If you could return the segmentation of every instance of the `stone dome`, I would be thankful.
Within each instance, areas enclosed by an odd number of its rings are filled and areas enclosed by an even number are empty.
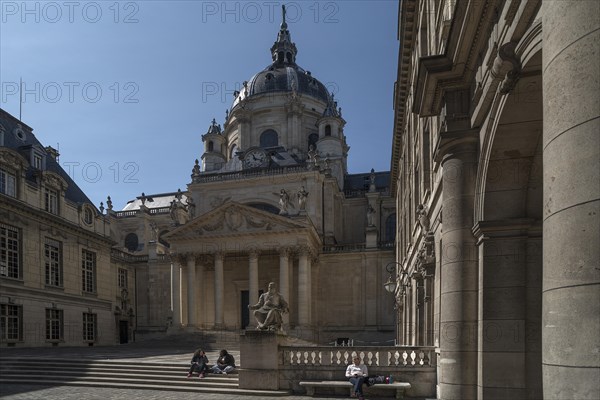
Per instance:
[[[303,69],[296,64],[297,47],[292,41],[285,18],[285,6],[282,6],[283,12],[283,18],[277,38],[271,49],[273,63],[260,72],[256,74],[248,81],[244,82],[240,92],[234,92],[234,101],[232,105],[232,110],[241,101],[252,96],[268,93],[272,93],[295,92],[300,95],[307,95],[321,101],[325,104],[329,104],[331,99],[327,89],[322,83],[312,76],[310,72]]]
[[[275,62],[260,72],[254,75],[249,81],[245,82],[244,86],[234,100],[232,108],[236,106],[241,100],[252,96],[266,93],[291,92],[295,90],[298,94],[310,96],[319,100],[326,104],[330,102],[330,96],[324,84],[312,76],[309,72],[294,64],[289,64],[279,65]]]

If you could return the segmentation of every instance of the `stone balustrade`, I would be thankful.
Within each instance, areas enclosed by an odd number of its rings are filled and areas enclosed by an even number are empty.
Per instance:
[[[414,368],[425,367],[434,367],[436,364],[436,355],[434,347],[419,347],[397,346],[391,347],[387,346],[383,347],[368,346],[362,347],[345,347],[317,346],[311,347],[283,346],[278,349],[282,354],[283,366],[292,366],[308,365],[317,366],[345,366],[351,363],[354,354],[358,354],[361,358],[367,367],[410,367]]]

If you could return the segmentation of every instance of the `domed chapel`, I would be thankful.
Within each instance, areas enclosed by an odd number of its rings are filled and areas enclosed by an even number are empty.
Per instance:
[[[222,124],[213,119],[202,139],[204,151],[194,162],[187,190],[163,194],[143,195],[133,200],[121,211],[109,211],[112,233],[123,253],[121,258],[113,256],[113,261],[136,269],[137,303],[135,330],[137,335],[179,331],[256,329],[256,324],[247,307],[255,303],[271,281],[290,304],[290,313],[284,315],[283,328],[288,334],[321,343],[330,343],[341,338],[350,338],[356,342],[387,344],[394,341],[394,297],[383,289],[389,275],[385,266],[394,261],[395,205],[389,191],[389,172],[347,173],[347,158],[350,147],[344,134],[345,119],[334,97],[312,73],[297,64],[298,51],[286,23],[284,10],[283,20],[271,50],[271,61],[267,67],[255,74],[237,92]]]

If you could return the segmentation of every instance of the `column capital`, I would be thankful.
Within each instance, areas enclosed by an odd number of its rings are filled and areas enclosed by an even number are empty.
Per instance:
[[[536,224],[535,220],[531,218],[513,218],[515,219],[510,219],[490,221],[480,221],[475,224],[472,229],[473,234],[477,240],[477,245],[491,238],[502,238],[533,237],[541,236],[542,232],[542,228],[540,224]]]
[[[472,153],[477,151],[477,147],[479,140],[479,134],[478,129],[470,129],[466,130],[441,132],[435,145],[434,150],[434,158],[436,162],[444,163],[448,159],[454,158],[461,153]]]
[[[284,257],[286,258],[290,257],[292,253],[292,249],[289,247],[281,247],[283,248],[279,248],[279,253],[280,257]]]
[[[248,251],[248,255],[249,259],[257,259],[259,256],[261,252],[259,250],[255,249],[252,249]]]

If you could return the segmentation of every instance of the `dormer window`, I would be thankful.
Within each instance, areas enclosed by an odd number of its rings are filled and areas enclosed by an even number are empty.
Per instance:
[[[331,127],[330,125],[326,125],[325,128],[325,136],[331,136]]]
[[[13,174],[2,168],[0,168],[0,193],[13,197],[16,197],[16,176]]]
[[[43,159],[42,155],[38,154],[39,153],[34,153],[33,156],[33,167],[37,169],[42,170],[43,168]]]
[[[83,214],[84,223],[88,225],[91,225],[93,221],[93,213],[90,207],[85,207],[84,210],[84,216]]]
[[[44,196],[45,204],[45,210],[53,214],[58,214],[58,193],[55,189],[45,188]]]
[[[208,144],[208,150],[209,152],[213,152],[214,150],[214,145],[213,141],[209,141]]]

